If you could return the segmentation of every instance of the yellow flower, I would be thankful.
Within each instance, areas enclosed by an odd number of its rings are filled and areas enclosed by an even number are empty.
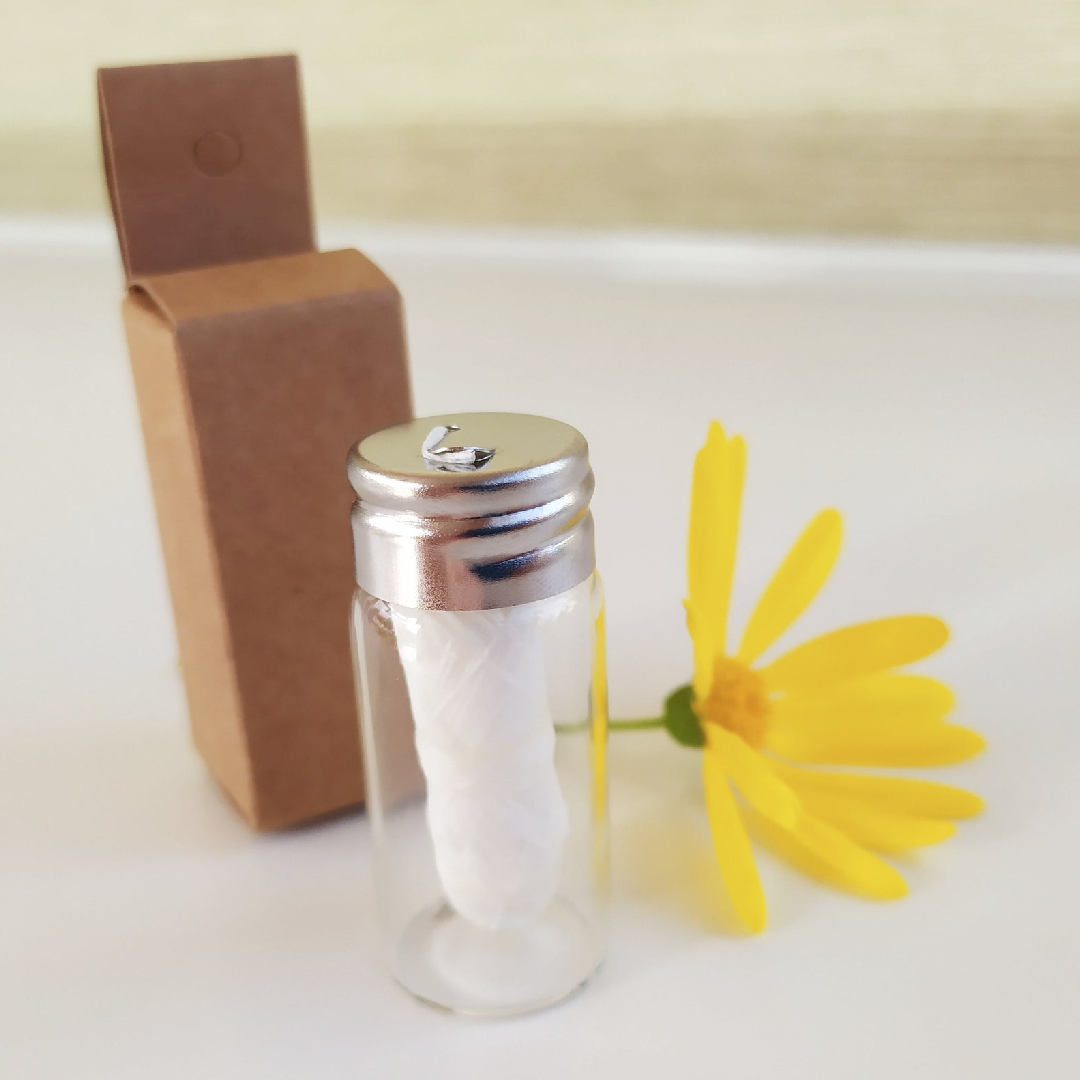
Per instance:
[[[978,813],[982,801],[966,791],[925,781],[804,768],[800,765],[923,766],[958,762],[975,754],[985,745],[978,733],[943,721],[954,701],[949,688],[935,679],[894,671],[937,652],[947,641],[947,628],[938,618],[917,615],[899,616],[854,625],[820,636],[760,666],[759,660],[811,603],[826,581],[839,552],[842,522],[836,510],[823,510],[802,533],[758,601],[736,649],[728,650],[726,627],[736,553],[745,460],[744,442],[713,423],[695,463],[690,516],[687,616],[694,652],[694,678],[684,695],[703,752],[705,798],[718,862],[740,920],[753,932],[764,928],[767,908],[735,788],[780,847],[818,875],[870,898],[891,899],[906,894],[904,878],[875,852],[896,852],[942,841],[954,832],[953,820]]]

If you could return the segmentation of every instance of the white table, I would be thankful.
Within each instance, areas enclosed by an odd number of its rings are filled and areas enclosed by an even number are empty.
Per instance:
[[[418,409],[513,409],[554,414],[583,428],[593,445],[600,558],[609,593],[611,676],[615,714],[643,715],[689,673],[681,610],[689,463],[711,415],[749,436],[751,462],[735,615],[740,617],[811,512],[831,503],[847,510],[847,546],[834,580],[792,638],[872,615],[930,609],[951,621],[956,639],[931,666],[959,690],[958,718],[988,734],[990,753],[940,776],[982,791],[990,808],[950,843],[909,861],[910,898],[878,906],[812,885],[762,854],[773,925],[757,940],[735,934],[711,860],[695,757],[652,732],[613,739],[614,906],[610,960],[585,994],[550,1012],[499,1024],[464,1023],[421,1007],[392,985],[379,965],[363,816],[278,836],[250,836],[218,794],[189,745],[171,622],[118,315],[120,280],[106,224],[6,221],[0,222],[0,859],[0,1076],[13,1079],[218,1080],[343,1077],[526,1078],[1053,1078],[1077,1075],[1080,989],[1078,646],[1080,642],[1080,253],[569,236],[549,238],[336,229],[327,244],[362,244],[395,276],[407,299]]]

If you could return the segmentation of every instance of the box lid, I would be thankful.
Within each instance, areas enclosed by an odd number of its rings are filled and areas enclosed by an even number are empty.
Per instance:
[[[98,94],[105,171],[127,279],[315,250],[297,58],[290,55],[207,62],[107,68],[98,71]]]

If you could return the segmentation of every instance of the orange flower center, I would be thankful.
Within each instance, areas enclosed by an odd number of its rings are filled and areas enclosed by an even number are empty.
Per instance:
[[[700,718],[707,723],[716,724],[741,737],[750,745],[758,749],[763,743],[771,706],[765,685],[761,678],[746,665],[722,654],[715,660],[711,687],[705,700],[699,707]]]

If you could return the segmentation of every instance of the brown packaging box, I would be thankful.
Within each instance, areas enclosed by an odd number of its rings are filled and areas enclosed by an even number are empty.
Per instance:
[[[99,100],[106,175],[129,288],[123,313],[172,599],[194,740],[212,772],[252,826],[281,828],[359,803],[364,798],[347,623],[353,579],[345,457],[355,439],[412,417],[400,296],[388,277],[357,251],[315,251],[297,63],[293,56],[108,69],[99,71]]]

